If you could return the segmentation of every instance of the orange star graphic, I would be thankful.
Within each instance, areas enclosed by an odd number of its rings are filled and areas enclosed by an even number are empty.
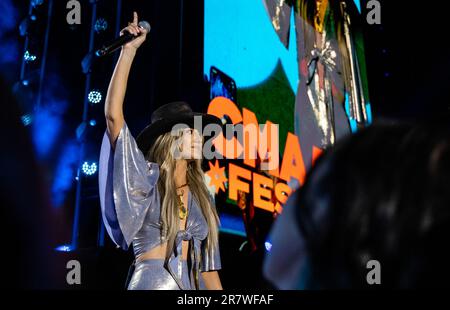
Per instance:
[[[209,176],[211,180],[209,186],[215,186],[215,192],[216,194],[220,191],[218,190],[220,189],[225,192],[224,182],[228,181],[227,180],[224,173],[225,167],[220,167],[218,161],[216,160],[214,166],[211,162],[207,163],[209,164],[210,170],[205,173]]]

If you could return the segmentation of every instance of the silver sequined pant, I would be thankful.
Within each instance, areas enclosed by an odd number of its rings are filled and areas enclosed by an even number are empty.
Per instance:
[[[128,287],[129,290],[179,290],[180,288],[169,272],[164,267],[164,259],[148,259],[136,263],[135,268]],[[184,288],[191,289],[187,261],[181,260],[180,266],[181,280]]]

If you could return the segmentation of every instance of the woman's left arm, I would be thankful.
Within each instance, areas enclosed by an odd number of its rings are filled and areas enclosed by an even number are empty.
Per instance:
[[[223,290],[218,272],[216,271],[208,271],[206,272],[201,272],[202,277],[204,281],[206,289],[211,290]]]

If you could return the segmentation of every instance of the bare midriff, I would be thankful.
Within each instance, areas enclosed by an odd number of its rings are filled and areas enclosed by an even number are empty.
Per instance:
[[[157,246],[146,252],[138,256],[136,259],[137,262],[145,260],[154,259],[165,259],[166,252],[167,246],[167,242]],[[189,242],[187,241],[182,241],[182,258],[183,260],[187,260],[187,256],[189,247]]]

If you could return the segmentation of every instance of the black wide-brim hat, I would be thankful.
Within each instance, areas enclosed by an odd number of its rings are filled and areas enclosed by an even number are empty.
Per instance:
[[[160,107],[153,112],[151,116],[151,123],[142,130],[136,140],[139,148],[145,156],[149,150],[159,136],[171,131],[174,125],[181,124],[186,124],[189,128],[194,128],[194,116],[202,116],[202,129],[209,124],[218,124],[222,130],[222,121],[218,117],[208,114],[194,112],[187,102],[178,101],[166,104]]]

